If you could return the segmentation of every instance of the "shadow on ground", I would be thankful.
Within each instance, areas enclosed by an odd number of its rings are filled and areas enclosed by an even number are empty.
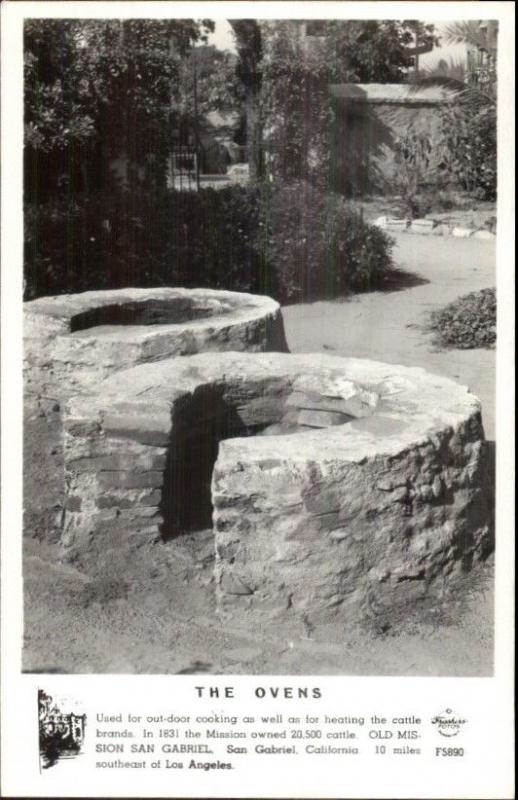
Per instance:
[[[369,291],[377,291],[385,293],[396,292],[411,288],[428,284],[431,282],[418,274],[400,269],[395,269],[380,278],[378,282],[370,287]]]

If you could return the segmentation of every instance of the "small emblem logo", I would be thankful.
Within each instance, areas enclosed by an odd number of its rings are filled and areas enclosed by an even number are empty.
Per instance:
[[[462,726],[468,721],[456,716],[453,710],[448,708],[432,719],[432,724],[436,726],[439,733],[441,735],[448,738],[454,737],[458,735]]]
[[[86,718],[85,714],[77,714],[70,710],[63,711],[61,707],[61,700],[59,707],[55,700],[43,690],[38,690],[39,734],[40,768],[47,769],[52,767],[62,758],[72,758],[80,754],[84,739]]]

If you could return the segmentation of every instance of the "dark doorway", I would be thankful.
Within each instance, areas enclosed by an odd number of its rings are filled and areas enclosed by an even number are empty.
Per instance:
[[[162,532],[163,538],[167,540],[187,532],[212,528],[212,509],[211,484],[214,465],[217,458],[219,442],[224,439],[257,434],[258,430],[245,425],[234,408],[225,402],[216,387],[203,387],[184,401],[176,404],[173,419],[171,440],[165,473],[161,509],[164,521]]]

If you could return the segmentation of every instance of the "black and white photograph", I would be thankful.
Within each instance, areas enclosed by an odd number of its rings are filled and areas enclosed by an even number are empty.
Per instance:
[[[2,10],[2,463],[3,718],[9,793],[15,796],[227,797],[510,797],[512,634],[512,433],[514,429],[512,288],[514,131],[511,16],[502,3],[124,3],[8,2]]]
[[[490,20],[458,21],[441,27],[421,20],[65,19],[24,20],[24,565],[25,607],[24,670],[42,672],[430,675],[481,676],[493,670],[495,375],[496,112],[498,23]]]

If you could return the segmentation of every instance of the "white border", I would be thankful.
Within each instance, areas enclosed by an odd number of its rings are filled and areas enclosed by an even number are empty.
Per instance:
[[[469,719],[473,758],[460,771],[450,764],[442,769],[427,761],[414,770],[402,771],[400,765],[379,770],[379,762],[349,764],[346,779],[329,763],[313,762],[295,774],[285,769],[282,761],[271,773],[254,762],[247,777],[219,776],[216,785],[214,775],[177,778],[174,788],[168,776],[152,776],[143,783],[136,776],[87,774],[71,772],[69,779],[48,773],[43,781],[33,770],[36,743],[26,728],[34,713],[35,691],[38,685],[64,696],[80,696],[91,709],[100,701],[112,708],[131,701],[151,713],[165,705],[196,707],[192,687],[201,681],[187,676],[21,676],[22,592],[20,542],[22,510],[22,380],[22,132],[23,128],[22,55],[22,17],[188,17],[222,19],[251,16],[261,18],[406,18],[412,15],[407,3],[287,2],[220,3],[118,2],[5,2],[2,6],[2,353],[2,658],[3,794],[13,796],[144,796],[427,797],[512,797],[513,720],[512,716],[514,503],[514,261],[514,8],[506,2],[425,2],[412,5],[412,13],[422,19],[438,21],[474,18],[499,19],[499,185],[497,263],[498,299],[497,397],[497,508],[495,677],[482,679],[417,678],[341,678],[297,679],[296,684],[323,685],[326,695],[319,709],[334,711],[345,704],[350,708],[398,710],[412,707],[432,716],[452,701]],[[288,679],[217,676],[217,684],[233,684],[246,711],[255,705],[250,693],[254,685],[294,683]]]

